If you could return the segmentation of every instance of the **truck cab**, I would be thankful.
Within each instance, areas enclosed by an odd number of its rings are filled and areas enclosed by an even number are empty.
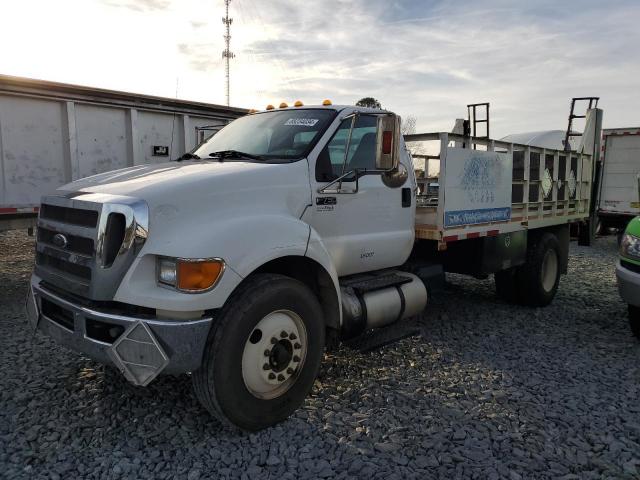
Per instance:
[[[427,302],[425,285],[413,274],[393,270],[407,260],[414,246],[415,197],[416,185],[412,161],[399,132],[400,118],[387,111],[347,106],[325,105],[284,107],[250,114],[235,121],[179,161],[116,170],[73,182],[43,198],[38,223],[37,256],[26,308],[31,326],[61,343],[102,362],[115,365],[133,384],[145,386],[161,373],[191,373],[197,397],[208,410],[224,422],[254,431],[286,418],[306,397],[318,370],[326,342],[419,313]]]

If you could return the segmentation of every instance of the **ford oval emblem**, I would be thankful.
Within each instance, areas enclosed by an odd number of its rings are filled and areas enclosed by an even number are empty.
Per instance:
[[[53,244],[57,247],[63,249],[67,247],[68,241],[65,235],[59,233],[55,235],[54,234],[52,241]]]

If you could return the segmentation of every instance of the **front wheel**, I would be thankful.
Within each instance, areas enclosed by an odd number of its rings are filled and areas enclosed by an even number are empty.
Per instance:
[[[640,339],[640,307],[631,305],[628,305],[628,310],[629,322],[631,330],[633,334],[636,338]]]
[[[300,406],[308,394],[316,377],[323,356],[325,330],[319,303],[312,291],[303,283],[285,276],[273,274],[258,274],[246,281],[232,296],[215,320],[208,337],[202,364],[192,377],[197,398],[210,413],[223,422],[250,431],[260,430],[284,420]]]

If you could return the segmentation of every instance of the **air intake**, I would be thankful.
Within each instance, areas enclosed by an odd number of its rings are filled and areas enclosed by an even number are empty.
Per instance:
[[[121,213],[110,213],[107,220],[104,238],[103,251],[103,267],[110,267],[113,263],[123,243],[125,234],[126,220],[125,215]]]

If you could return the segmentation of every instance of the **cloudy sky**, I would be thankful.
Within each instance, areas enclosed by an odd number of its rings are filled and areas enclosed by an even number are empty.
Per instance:
[[[454,118],[466,115],[466,103],[491,101],[492,137],[499,137],[514,132],[565,127],[570,97],[598,95],[605,110],[605,126],[640,126],[640,3],[636,0],[527,1],[509,0],[469,1],[351,0],[299,1],[289,0],[231,0],[232,50],[236,55],[231,67],[231,102],[234,106],[262,108],[267,104],[300,99],[308,105],[329,97],[336,103],[352,103],[364,96],[376,96],[385,107],[403,115],[415,115],[419,131],[450,130]],[[215,103],[224,103],[222,0],[4,0],[1,8],[0,73]]]

